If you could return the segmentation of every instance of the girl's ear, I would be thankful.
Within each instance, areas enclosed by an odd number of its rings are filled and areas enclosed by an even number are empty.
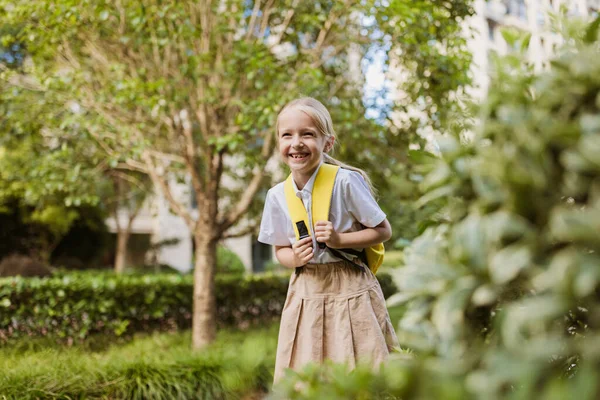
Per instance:
[[[331,136],[327,138],[326,141],[324,148],[324,152],[327,153],[332,150],[335,141],[335,137],[333,136]]]

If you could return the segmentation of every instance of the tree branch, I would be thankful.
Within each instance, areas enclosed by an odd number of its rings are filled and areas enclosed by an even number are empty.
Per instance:
[[[144,152],[142,156],[146,164],[148,172],[155,186],[160,187],[163,194],[177,214],[184,219],[191,232],[195,231],[196,227],[196,222],[192,217],[188,210],[178,201],[174,197],[165,178],[158,173],[157,168],[148,152]]]
[[[264,36],[266,32],[266,30],[268,26],[269,19],[272,9],[274,2],[274,0],[269,0],[265,7],[263,11],[263,13],[259,35],[258,37],[262,39]]]
[[[255,24],[257,19],[258,12],[260,11],[261,1],[262,0],[255,0],[254,3],[254,8],[253,8],[245,38],[246,40],[250,39],[255,28]]]
[[[248,226],[243,229],[236,232],[228,233],[223,233],[221,237],[223,239],[237,238],[240,237],[244,236],[248,234],[256,232],[259,224],[255,221],[254,223],[249,226]]]
[[[265,173],[264,165],[262,168],[256,167],[254,174],[250,182],[246,188],[241,198],[237,204],[219,225],[219,230],[221,234],[237,223],[241,216],[246,213],[256,194],[257,193]],[[265,132],[266,136],[261,153],[264,159],[268,162],[269,156],[272,154],[274,146],[274,135],[268,131]]]
[[[287,13],[284,21],[282,25],[282,28],[276,37],[276,39],[273,45],[276,45],[280,43],[284,35],[286,30],[294,15],[295,11],[295,7],[297,7],[299,3],[300,0],[294,0],[290,8]]]
[[[126,160],[126,162],[117,164],[116,168],[120,169],[127,170],[144,173],[149,175],[148,169],[147,168],[144,164],[137,162],[133,160]]]
[[[337,18],[336,12],[332,10],[329,14],[327,19],[318,34],[315,46],[313,50],[315,54],[318,54],[322,46],[333,23]]]
[[[167,153],[161,152],[154,150],[148,150],[148,151],[153,157],[162,159],[163,160],[171,161],[183,164],[187,161],[184,157],[174,154]]]
[[[143,192],[147,192],[148,188],[138,179],[130,175],[118,170],[113,169],[110,172],[111,175],[120,179],[128,182],[139,189],[139,190]]]
[[[199,197],[204,191],[205,186],[196,168],[197,157],[196,146],[193,137],[192,123],[190,122],[187,110],[183,110],[180,112],[181,118],[181,126],[183,134],[184,143],[184,158],[185,162],[184,164],[189,175],[190,175],[191,181],[196,197]]]

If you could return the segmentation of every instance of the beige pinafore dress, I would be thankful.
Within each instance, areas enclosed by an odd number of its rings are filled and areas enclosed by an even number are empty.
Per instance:
[[[370,363],[375,367],[385,360],[394,347],[398,347],[398,341],[387,311],[380,285],[371,271],[365,267],[363,273],[346,261],[324,264],[308,264],[302,267],[302,272],[291,276],[286,301],[282,313],[275,367],[274,380],[276,384],[284,375],[287,368],[298,370],[312,362],[319,363],[328,360],[338,363],[347,363],[352,369],[360,362]]]

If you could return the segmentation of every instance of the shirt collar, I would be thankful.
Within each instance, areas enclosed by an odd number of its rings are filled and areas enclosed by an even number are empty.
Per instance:
[[[316,176],[320,168],[323,163],[323,161],[321,161],[314,172],[311,176],[306,184],[303,188],[302,190],[299,190],[294,180],[292,178],[293,187],[295,191],[297,196],[300,197],[301,193],[312,193],[313,186],[316,179]]]

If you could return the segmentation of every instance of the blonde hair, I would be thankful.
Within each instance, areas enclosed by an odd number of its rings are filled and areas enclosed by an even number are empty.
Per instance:
[[[276,131],[277,137],[279,132],[279,116],[289,109],[294,108],[303,112],[309,116],[321,134],[326,138],[336,137],[331,116],[326,107],[319,101],[310,97],[303,97],[291,101],[283,107],[278,116],[276,126]],[[342,168],[354,171],[360,173],[366,182],[372,194],[376,196],[376,191],[371,181],[366,172],[360,169],[341,162],[323,151],[323,158],[325,163],[339,166]],[[334,140],[334,146],[338,142]],[[333,151],[332,147],[329,151]]]

